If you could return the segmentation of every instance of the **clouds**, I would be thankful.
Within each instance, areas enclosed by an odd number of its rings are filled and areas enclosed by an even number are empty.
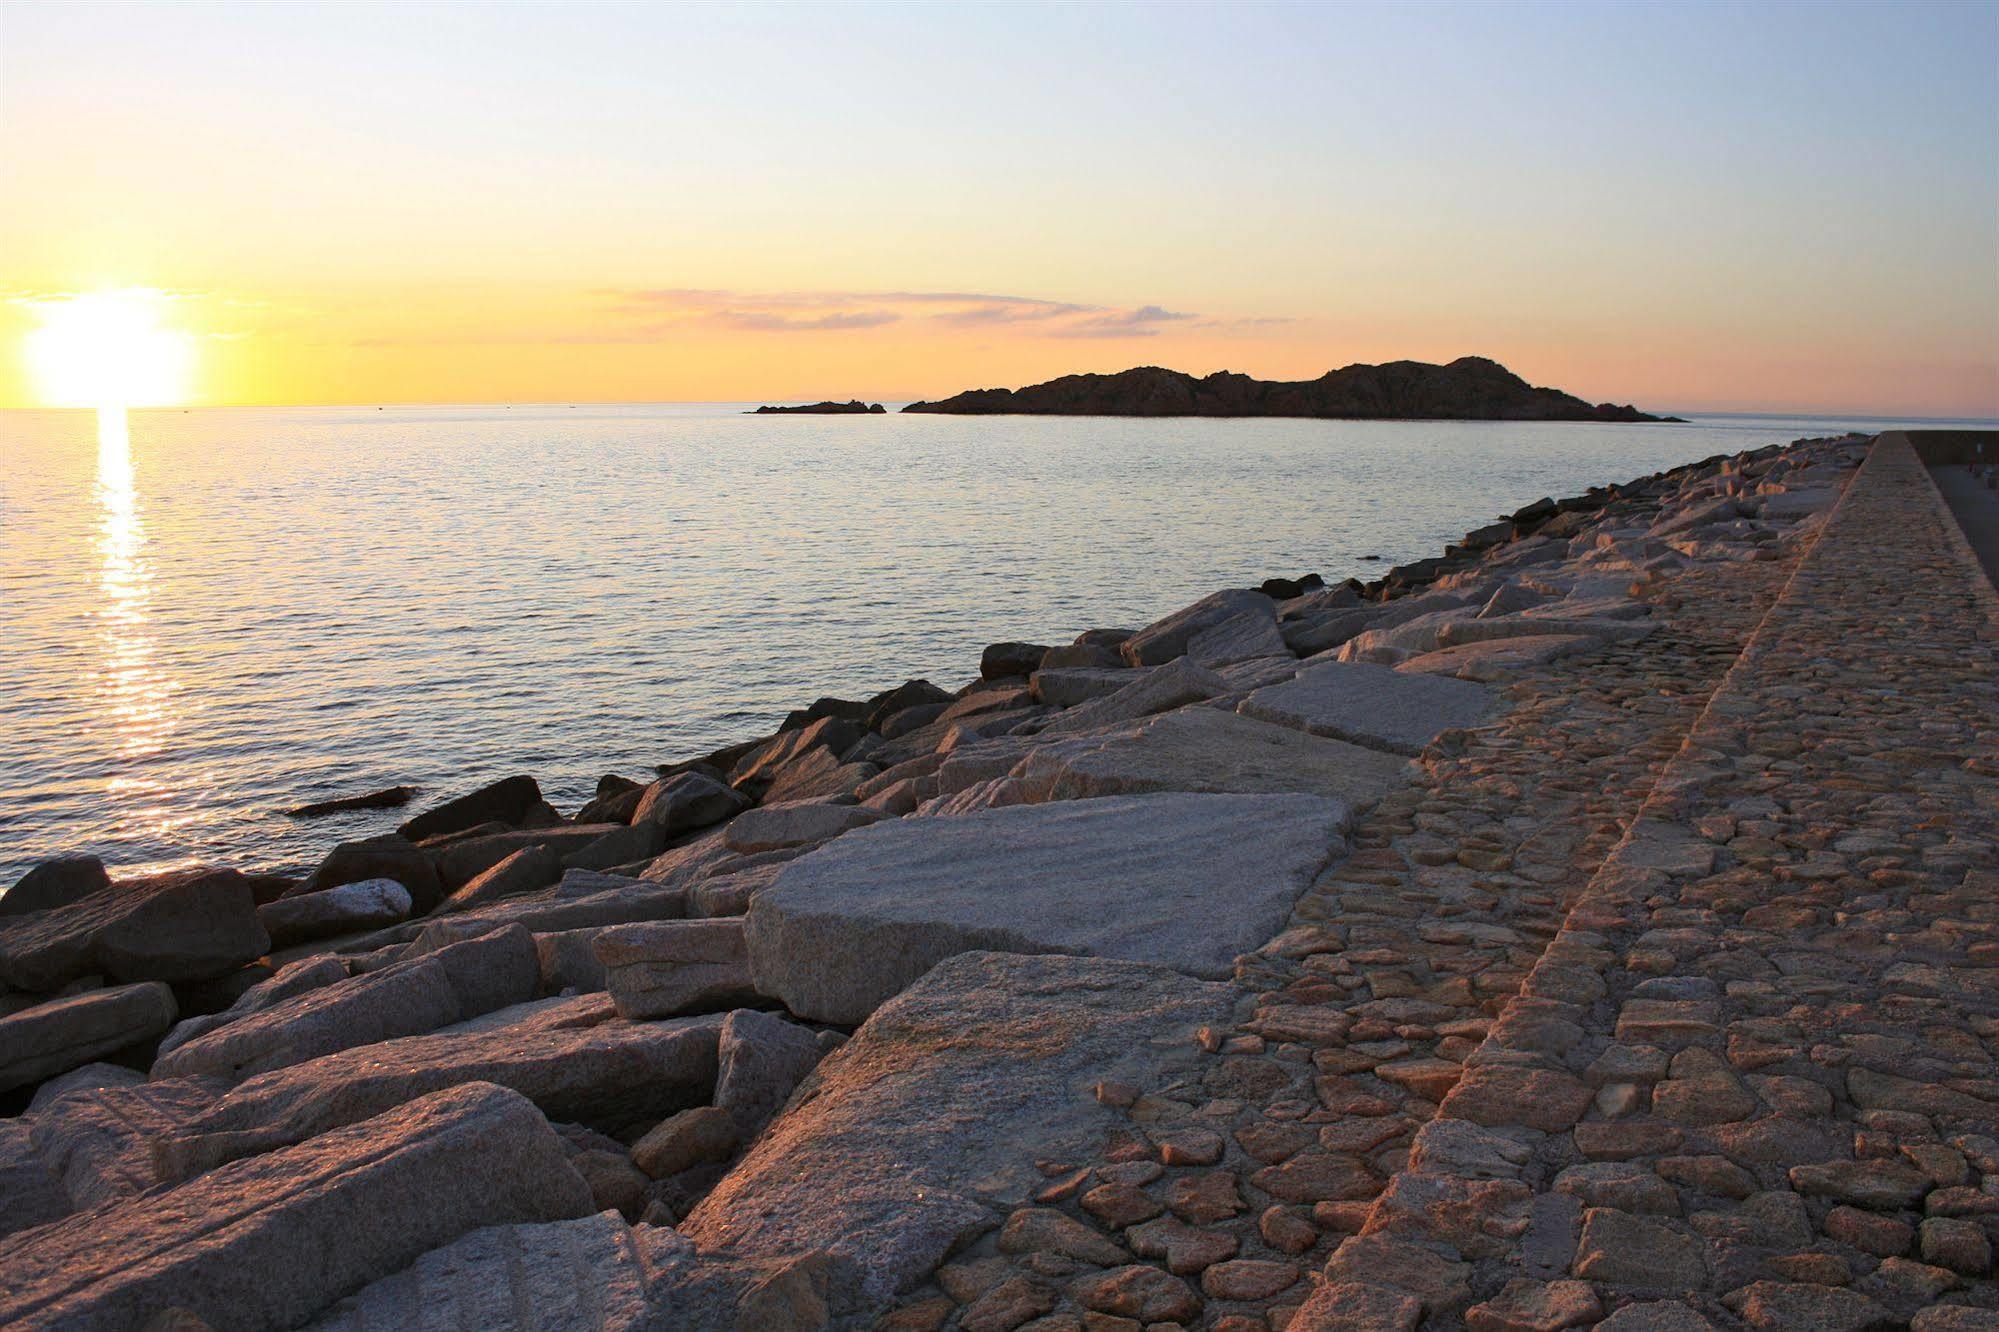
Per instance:
[[[1031,335],[1065,338],[1152,338],[1168,327],[1197,320],[1199,316],[1170,310],[1156,304],[1118,308],[1031,297],[969,292],[887,291],[814,291],[758,292],[690,288],[634,289],[615,293],[625,308],[662,329],[706,326],[741,331],[782,333],[859,331],[906,323],[967,330],[1014,329]]]

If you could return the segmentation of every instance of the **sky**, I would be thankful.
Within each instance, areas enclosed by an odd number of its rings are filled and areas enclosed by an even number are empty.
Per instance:
[[[0,3],[0,407],[49,401],[28,351],[33,334],[72,293],[143,287],[191,348],[188,402],[237,403],[907,399],[1145,364],[1303,379],[1354,361],[1490,355],[1537,383],[1654,409],[1999,416],[1999,3],[1129,6],[47,5]]]

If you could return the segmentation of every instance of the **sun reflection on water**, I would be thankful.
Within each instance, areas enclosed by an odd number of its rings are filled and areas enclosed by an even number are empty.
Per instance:
[[[100,588],[99,617],[101,714],[111,732],[115,757],[127,760],[144,759],[163,750],[177,720],[172,701],[173,684],[155,662],[156,642],[149,626],[153,573],[146,556],[146,533],[135,486],[127,413],[123,408],[108,407],[98,410],[98,496],[102,512],[99,522]],[[112,775],[106,789],[114,795],[144,797],[158,793],[158,784],[140,774]]]

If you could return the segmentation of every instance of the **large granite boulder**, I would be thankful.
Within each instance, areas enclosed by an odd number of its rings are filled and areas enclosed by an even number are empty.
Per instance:
[[[591,945],[604,970],[605,984],[621,1017],[632,1019],[657,1018],[752,1001],[756,998],[747,961],[742,917],[621,925],[604,930]]]
[[[118,981],[193,981],[219,977],[261,956],[271,944],[259,921],[250,880],[233,869],[195,868],[124,881],[64,906],[9,919],[0,928],[0,983],[28,991],[53,991],[82,976],[97,973]]]
[[[752,972],[759,992],[781,999],[798,1016],[854,1024],[945,957],[970,950],[1076,953],[1159,963],[1202,977],[1225,977],[1237,956],[1258,947],[1281,929],[1296,899],[1342,843],[1347,808],[1337,800],[1305,795],[1164,794],[1017,806],[961,816],[900,820],[861,830],[789,865],[753,901],[746,919]]]
[[[577,1219],[536,1224],[486,1226],[425,1255],[409,1267],[381,1279],[336,1304],[308,1326],[307,1332],[463,1332],[469,1329],[532,1329],[536,1332],[660,1332],[671,1323],[667,1307],[672,1277],[691,1261],[691,1246],[668,1227],[630,1227],[613,1211]]]
[[[444,893],[435,864],[429,855],[400,834],[339,844],[325,856],[312,874],[287,894],[292,897],[365,880],[384,878],[399,882],[411,893],[413,915],[426,915],[442,900]]]
[[[59,1172],[36,1150],[31,1137],[31,1122],[24,1118],[0,1118],[0,1239],[15,1232],[47,1224],[71,1213],[75,1206],[65,1188]]]
[[[1240,616],[1251,616],[1269,620],[1274,627],[1276,618],[1276,603],[1262,592],[1251,590],[1225,590],[1211,594],[1180,610],[1135,632],[1120,644],[1121,655],[1129,665],[1159,665],[1185,654],[1194,638],[1206,630]]]
[[[1168,969],[1103,959],[978,953],[953,956],[878,1011],[845,1046],[822,1062],[745,1157],[678,1227],[705,1254],[771,1260],[822,1251],[854,1265],[862,1275],[853,1303],[830,1313],[863,1318],[930,1273],[944,1257],[1047,1187],[1035,1160],[1095,1160],[1115,1115],[1087,1090],[1098,1081],[1160,1086],[1199,1055],[1195,1032],[1202,1025],[1227,1022],[1233,996],[1230,987],[1196,981]]]
[[[876,822],[885,817],[881,812],[860,806],[810,800],[763,806],[740,815],[728,825],[724,840],[728,848],[739,853],[748,854],[812,844]]]
[[[646,788],[639,800],[630,821],[634,826],[651,825],[670,837],[725,821],[750,805],[749,799],[721,782],[700,772],[686,771],[666,777]]]
[[[459,887],[436,908],[440,915],[469,910],[542,889],[559,881],[565,872],[562,858],[547,846],[533,845],[513,852]]]
[[[50,1001],[0,1019],[0,1091],[33,1084],[88,1063],[100,1056],[161,1036],[172,1026],[176,1010],[172,991],[162,983],[148,982],[97,990]]]
[[[232,1089],[176,1136],[158,1145],[163,1170],[180,1179],[229,1160],[282,1147],[383,1112],[440,1089],[481,1080],[519,1090],[553,1119],[617,1131],[708,1100],[716,1078],[720,1015],[644,1024],[619,1020],[607,995],[588,995],[510,1008],[454,1027],[343,1051],[250,1078]]]
[[[1360,662],[1326,662],[1303,669],[1292,679],[1255,690],[1237,707],[1240,714],[1396,754],[1416,755],[1441,731],[1475,725],[1490,712],[1492,697],[1481,685],[1440,675],[1402,673],[1388,667]]]
[[[1089,731],[1176,709],[1226,693],[1231,688],[1224,677],[1184,658],[1154,670],[1127,673],[1131,681],[1113,692],[1088,699],[1057,716],[1042,728],[1041,734],[1051,735]]]
[[[68,905],[109,886],[110,880],[101,861],[96,856],[57,857],[36,865],[0,897],[0,917],[21,915]]]
[[[30,1138],[41,1157],[59,1176],[75,1207],[92,1207],[145,1192],[164,1181],[152,1151],[155,1140],[179,1131],[192,1118],[210,1106],[227,1085],[219,1080],[203,1078],[169,1078],[130,1084],[77,1089],[55,1098],[33,1112]]]
[[[1157,716],[1120,729],[1053,741],[1034,749],[1009,774],[1024,786],[1029,801],[1063,800],[1169,791],[1233,793],[1306,793],[1335,797],[1354,807],[1365,805],[1406,780],[1406,759],[1208,707],[1189,707]]]
[[[155,1061],[155,1077],[201,1074],[236,1080],[310,1061],[333,1053],[436,1030],[531,998],[540,980],[539,961],[532,937],[518,924],[374,971],[310,990],[240,1018],[174,1048]]]
[[[477,1083],[453,1088],[265,1157],[236,1163],[177,1187],[93,1208],[0,1242],[0,1325],[105,1328],[140,1328],[168,1309],[183,1309],[216,1328],[281,1328],[299,1325],[339,1299],[477,1226],[574,1218],[592,1211],[589,1189],[568,1162],[560,1140],[532,1104],[503,1088]]]
[[[542,802],[542,795],[533,776],[517,775],[489,784],[463,796],[447,801],[412,818],[400,826],[397,832],[412,842],[468,830],[486,823],[502,823],[518,827]]]
[[[392,924],[409,917],[414,903],[406,886],[392,879],[377,877],[305,894],[284,897],[257,908],[257,915],[275,947]]]
[[[739,1141],[750,1142],[782,1107],[800,1081],[814,1069],[829,1047],[811,1030],[778,1016],[743,1008],[727,1015],[721,1028],[715,1107],[730,1115]]]
[[[608,833],[627,829],[625,824],[588,824],[544,827],[490,833],[452,841],[438,848],[433,857],[442,886],[448,892],[454,892],[519,851],[531,847],[545,848],[561,859],[588,848]]]

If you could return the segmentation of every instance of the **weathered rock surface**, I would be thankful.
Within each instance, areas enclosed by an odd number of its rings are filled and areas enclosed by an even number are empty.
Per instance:
[[[1403,758],[1213,708],[1192,707],[1166,713],[1124,729],[1054,741],[1036,748],[1011,772],[1033,802],[1170,791],[1229,793],[1304,793],[1336,797],[1351,806],[1363,806],[1407,779]]]
[[[751,804],[748,798],[720,782],[701,773],[689,771],[666,777],[646,788],[631,818],[632,825],[656,825],[666,836],[674,836],[727,820]]]
[[[823,1057],[827,1047],[811,1030],[777,1016],[748,1009],[731,1012],[723,1022],[719,1045],[719,1070],[714,1105],[731,1116],[741,1141],[752,1140],[782,1107],[795,1088]]]
[[[0,1020],[0,1091],[28,1085],[88,1063],[100,1056],[161,1036],[171,1027],[177,1009],[171,990],[159,982],[148,982],[93,991],[44,1003]]]
[[[538,1332],[663,1332],[683,1310],[673,1308],[664,1289],[671,1273],[690,1262],[692,1248],[669,1228],[627,1225],[613,1212],[573,1220],[481,1228],[426,1254],[402,1271],[386,1276],[345,1299],[308,1325],[309,1332],[462,1332],[471,1329],[534,1329]]]
[[[748,854],[820,842],[881,820],[885,815],[866,807],[806,801],[769,805],[748,811],[731,821],[725,832],[725,843],[731,850]]]
[[[1393,753],[1416,755],[1442,730],[1472,726],[1484,718],[1491,706],[1490,694],[1477,684],[1437,676],[1405,674],[1383,666],[1354,662],[1329,662],[1305,667],[1293,679],[1256,690],[1238,706],[1243,715]]]
[[[1135,666],[1160,665],[1188,653],[1191,642],[1201,633],[1242,617],[1267,620],[1275,628],[1275,602],[1263,593],[1252,590],[1226,590],[1212,594],[1134,633],[1120,645],[1120,653],[1128,664]],[[1245,621],[1231,629],[1231,636],[1254,635],[1254,629]],[[1284,650],[1280,638],[1277,650]]]
[[[821,1065],[754,1147],[678,1228],[704,1252],[771,1259],[825,1250],[858,1266],[863,1276],[852,1316],[868,1313],[927,1273],[959,1243],[992,1227],[1047,1183],[1031,1163],[1037,1158],[1070,1159],[1093,1150],[1115,1118],[1085,1090],[1098,1079],[1152,1083],[1190,1058],[1197,1027],[1226,1017],[1231,991],[1161,968],[1101,959],[974,953],[953,957],[878,1011],[854,1038]]]
[[[1277,933],[1297,897],[1339,846],[1346,807],[1323,797],[1170,794],[1021,806],[956,817],[905,820],[862,830],[791,864],[753,901],[747,920],[751,968],[759,991],[781,999],[800,1017],[855,1023],[946,956],[969,950],[1079,953],[1160,963],[1200,976],[1226,976],[1235,957]]]
[[[1229,684],[1221,675],[1181,658],[1159,668],[1140,672],[1129,672],[1132,681],[1112,693],[1092,698],[1060,714],[1042,728],[1042,735],[1057,735],[1083,732],[1142,718],[1228,693]]]
[[[635,1019],[659,1018],[753,1001],[756,997],[748,964],[743,918],[723,918],[615,926],[600,933],[591,947],[604,969],[606,986],[622,1018]]]
[[[720,1016],[657,1023],[630,1023],[617,1019],[607,996],[589,995],[499,1011],[457,1027],[348,1050],[251,1078],[232,1089],[175,1138],[160,1143],[163,1168],[179,1179],[238,1157],[276,1149],[383,1112],[432,1092],[470,1082],[491,1082],[520,1091],[553,1119],[617,1129],[707,1100],[715,1083]]]
[[[394,879],[369,879],[307,894],[285,897],[257,908],[257,917],[275,947],[391,924],[409,917],[413,903],[408,889]]]
[[[540,890],[558,882],[565,872],[562,858],[554,849],[537,845],[514,851],[455,890],[437,907],[438,913],[453,913],[472,909]]]
[[[154,1141],[177,1131],[214,1101],[227,1085],[216,1079],[170,1078],[129,1085],[80,1089],[54,1099],[33,1114],[31,1140],[43,1160],[61,1177],[66,1193],[77,1207],[89,1207],[140,1194],[163,1181],[152,1151]]]
[[[8,1280],[0,1286],[0,1324],[88,1328],[140,1328],[165,1310],[181,1308],[215,1327],[293,1327],[342,1297],[479,1225],[563,1219],[590,1212],[590,1195],[545,1120],[523,1097],[499,1087],[477,1084],[453,1088],[269,1156],[237,1163],[172,1189],[99,1207],[10,1238],[0,1249]]]
[[[464,831],[492,821],[518,826],[543,800],[537,784],[531,776],[517,775],[487,785],[467,794],[445,802],[414,817],[400,826],[398,833],[412,842]]]
[[[0,982],[23,990],[50,991],[92,972],[120,981],[192,981],[220,976],[257,958],[269,948],[269,938],[258,921],[250,881],[232,869],[194,868],[122,882],[65,906],[0,921]]]
[[[0,899],[0,918],[31,913],[69,905],[109,886],[110,880],[101,861],[93,855],[61,857],[42,862],[22,876]]]
[[[202,1074],[235,1080],[306,1062],[335,1052],[432,1031],[530,998],[539,982],[539,962],[531,935],[515,924],[373,972],[312,989],[245,1016],[180,1045],[160,1057],[154,1065],[155,1077]]]

